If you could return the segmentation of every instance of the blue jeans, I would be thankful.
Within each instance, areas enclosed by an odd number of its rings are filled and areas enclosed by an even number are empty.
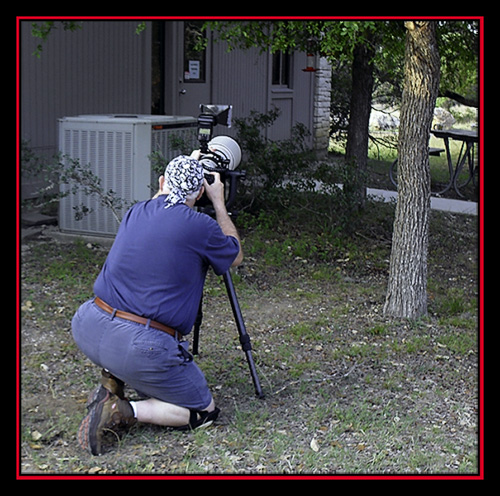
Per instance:
[[[92,362],[105,369],[134,389],[147,396],[190,409],[205,410],[210,403],[212,398],[203,373],[195,363],[192,356],[188,351],[188,341],[178,341],[175,337],[153,328],[116,317],[106,312],[96,305],[93,300],[89,300],[78,309],[72,320],[72,331],[74,339],[79,348]]]

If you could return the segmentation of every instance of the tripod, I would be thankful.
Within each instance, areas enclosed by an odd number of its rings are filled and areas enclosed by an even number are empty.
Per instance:
[[[224,281],[239,334],[239,340],[243,350],[245,352],[255,390],[256,396],[260,398],[264,397],[256,370],[255,364],[253,360],[250,338],[246,330],[231,276],[229,269],[223,276]],[[193,354],[198,355],[199,333],[203,317],[202,308],[203,297],[200,303],[198,314],[193,329]]]

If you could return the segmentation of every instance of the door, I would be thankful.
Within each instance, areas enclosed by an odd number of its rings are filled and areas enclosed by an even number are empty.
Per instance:
[[[205,49],[201,51],[196,50],[196,43],[200,37],[206,39],[207,33],[202,30],[204,21],[185,21],[179,23],[180,33],[179,39],[182,41],[178,44],[179,53],[177,59],[178,104],[177,115],[187,115],[195,117],[199,115],[199,105],[211,103],[211,68],[211,49],[209,40]]]

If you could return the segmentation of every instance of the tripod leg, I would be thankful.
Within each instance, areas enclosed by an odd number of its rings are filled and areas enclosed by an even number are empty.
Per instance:
[[[239,338],[242,348],[245,353],[254,385],[256,394],[260,398],[264,397],[256,370],[255,364],[253,360],[251,344],[249,335],[247,333],[237,298],[230,272],[229,269],[223,276],[224,281],[231,305],[239,334]]]
[[[193,355],[198,355],[199,333],[203,317],[202,307],[203,303],[203,294],[200,300],[200,301],[198,313],[195,322],[193,330],[193,347],[192,349]]]

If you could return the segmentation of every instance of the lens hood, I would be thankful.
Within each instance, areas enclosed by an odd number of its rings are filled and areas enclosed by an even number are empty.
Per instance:
[[[240,163],[241,159],[241,150],[237,142],[232,138],[228,136],[217,136],[208,143],[209,150],[216,155],[220,155],[224,157],[227,169],[232,170],[236,169]]]

